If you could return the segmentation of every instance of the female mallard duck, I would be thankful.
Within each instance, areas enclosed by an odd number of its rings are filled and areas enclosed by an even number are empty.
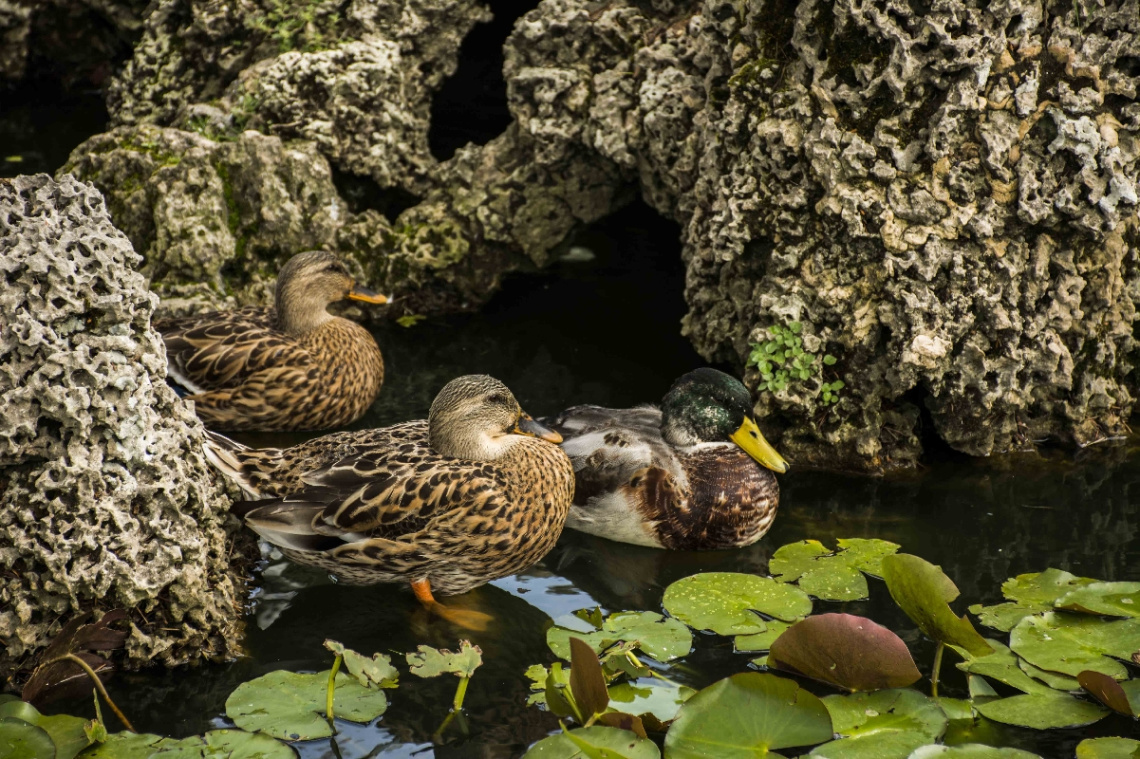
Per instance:
[[[169,377],[187,389],[200,418],[211,428],[235,431],[321,429],[345,425],[359,418],[372,404],[380,390],[384,373],[381,353],[372,335],[355,322],[328,314],[327,307],[332,302],[346,298],[371,303],[386,303],[388,299],[356,284],[343,263],[329,252],[315,251],[297,254],[280,269],[275,292],[275,308],[251,307],[156,322],[166,346]]]
[[[323,568],[349,584],[409,581],[419,601],[454,621],[458,617],[436,603],[431,593],[456,594],[529,567],[550,551],[562,531],[572,498],[574,476],[570,461],[557,445],[562,439],[524,414],[508,387],[486,375],[471,375],[452,380],[435,397],[428,418],[385,428],[327,435],[287,449],[251,450],[213,433],[205,444],[208,459],[253,498],[275,500],[254,504],[244,515],[245,523],[295,561]]]
[[[617,541],[662,548],[686,550],[733,548],[750,544],[764,535],[773,522],[779,499],[778,483],[769,469],[783,473],[789,466],[764,438],[752,417],[750,395],[739,381],[715,369],[701,368],[678,379],[663,399],[661,410],[648,406],[622,410],[579,405],[546,422],[566,439],[562,446],[573,462],[577,487],[567,526]]]

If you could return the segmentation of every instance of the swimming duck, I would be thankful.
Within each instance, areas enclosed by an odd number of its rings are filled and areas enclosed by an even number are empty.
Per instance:
[[[570,461],[557,445],[562,438],[525,414],[506,385],[487,375],[469,375],[452,380],[436,395],[427,418],[378,429],[329,434],[287,449],[250,449],[210,432],[205,451],[212,463],[254,499],[274,499],[236,508],[246,524],[296,562],[321,567],[348,584],[408,582],[423,605],[464,626],[479,627],[484,623],[438,604],[432,593],[457,594],[529,567],[551,550],[561,533],[572,498],[574,476]]]
[[[234,431],[323,429],[345,425],[357,419],[372,405],[382,385],[384,369],[381,353],[371,333],[352,321],[327,313],[328,304],[345,298],[375,304],[386,303],[388,299],[356,284],[344,264],[329,252],[313,251],[296,254],[281,269],[275,286],[275,308],[251,307],[158,321],[155,325],[166,345],[169,377],[188,391],[187,399],[194,401],[197,414],[209,428]]]
[[[616,541],[679,550],[722,549],[752,544],[766,533],[774,520],[780,492],[773,472],[787,472],[788,464],[762,436],[753,418],[751,397],[743,385],[730,375],[704,367],[680,377],[666,394],[659,409],[648,405],[624,410],[580,405],[544,422],[565,438],[562,447],[573,463],[577,488],[566,526]]]

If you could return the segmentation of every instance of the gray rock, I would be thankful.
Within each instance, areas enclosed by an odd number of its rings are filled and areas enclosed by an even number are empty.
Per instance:
[[[148,292],[129,240],[112,225],[98,190],[67,176],[57,183],[45,174],[0,181],[0,270],[7,285],[0,291],[0,310],[5,316],[0,338],[0,642],[0,671],[49,641],[66,619],[83,609],[131,609],[128,662],[170,664],[235,655],[243,600],[242,586],[230,562],[231,535],[226,528],[229,500],[201,452],[203,429],[194,415],[165,383],[165,352],[149,321],[158,298]]]

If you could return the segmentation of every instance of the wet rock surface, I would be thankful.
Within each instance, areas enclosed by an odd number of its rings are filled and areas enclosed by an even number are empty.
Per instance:
[[[0,559],[0,671],[6,671],[50,640],[68,619],[82,610],[122,608],[130,611],[129,664],[157,661],[168,665],[235,655],[244,594],[232,563],[232,538],[227,526],[229,500],[200,451],[203,429],[194,415],[165,383],[165,353],[149,321],[158,298],[149,293],[130,242],[110,221],[101,195],[93,187],[66,176],[57,183],[45,174],[0,181],[0,270],[6,284],[0,292]]]

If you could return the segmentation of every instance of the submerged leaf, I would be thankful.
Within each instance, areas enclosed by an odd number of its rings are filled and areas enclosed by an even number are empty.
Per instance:
[[[983,716],[1001,723],[1036,729],[1050,729],[1078,727],[1096,722],[1108,714],[1109,710],[1095,704],[1055,691],[1019,695],[980,703],[975,707]]]
[[[278,670],[239,685],[226,701],[226,715],[239,727],[245,730],[262,732],[287,741],[306,740],[330,736],[333,732],[325,716],[326,696],[330,671],[306,674]],[[382,714],[388,706],[384,691],[365,688],[354,677],[338,672],[335,681],[335,713],[337,718],[366,724]]]
[[[776,551],[769,564],[769,571],[780,582],[797,582],[806,593],[824,600],[845,601],[867,598],[870,593],[863,572],[880,575],[882,558],[896,552],[900,546],[891,542],[871,539],[838,540],[840,548],[837,552],[828,551],[819,541],[807,540],[783,546]]]
[[[458,677],[470,677],[482,663],[480,648],[465,640],[461,640],[459,649],[456,653],[445,649],[437,649],[424,645],[418,646],[417,651],[406,655],[406,660],[410,667],[411,673],[425,678],[433,677],[446,673],[454,674]]]
[[[1119,737],[1103,737],[1082,740],[1076,747],[1076,759],[1140,759],[1140,741]]]
[[[1135,718],[1140,718],[1140,681],[1131,680],[1124,684],[1129,686],[1128,690],[1115,680],[1107,675],[1089,670],[1080,672],[1077,679],[1081,687],[1110,709],[1124,715]]]
[[[742,759],[763,756],[765,751],[814,744],[830,739],[832,735],[831,719],[826,708],[819,699],[793,682],[773,675],[750,672],[734,675],[701,690],[682,706],[665,737],[666,752],[670,759]]]
[[[397,688],[399,672],[392,666],[390,657],[384,654],[376,653],[370,658],[344,646],[335,640],[327,639],[324,644],[327,649],[338,655],[342,656],[344,664],[349,673],[359,681],[361,685],[371,688]]]
[[[591,726],[552,735],[536,743],[524,756],[528,759],[630,759],[660,759],[660,752],[654,742],[638,737],[630,731],[604,726]]]
[[[1106,621],[1096,617],[1063,613],[1047,612],[1042,615],[1024,618],[1011,632],[1010,645],[1012,651],[1036,666],[1046,670],[1067,674],[1074,677],[1085,669],[1097,671],[1119,680],[1128,678],[1128,671],[1117,659],[1127,660],[1133,652],[1140,649],[1140,619]]]
[[[698,692],[689,687],[653,678],[644,678],[634,683],[620,683],[609,687],[609,708],[639,716],[645,719],[650,716],[660,725],[673,721],[681,705]]]
[[[907,758],[914,749],[938,739],[945,730],[948,720],[941,708],[931,699],[913,689],[894,689],[846,696],[827,696],[822,700],[831,715],[835,732],[843,737],[818,747],[811,752],[811,756],[841,759],[853,757],[874,757],[878,759]]]
[[[886,556],[882,561],[883,576],[892,597],[902,609],[928,637],[936,641],[961,647],[976,655],[984,655],[992,649],[972,626],[966,617],[957,617],[947,604],[959,596],[958,587],[937,567],[916,556],[905,554]]]
[[[619,642],[631,643],[630,650],[638,649],[659,662],[667,662],[689,653],[692,646],[692,634],[686,625],[675,619],[668,618],[653,612],[618,612],[596,623],[591,622],[596,629],[592,632],[580,632],[557,626],[551,627],[547,632],[547,642],[552,651],[561,658],[568,659],[570,652],[568,639],[572,635],[583,640],[599,654],[608,647]]]
[[[770,578],[738,573],[713,572],[697,574],[674,582],[665,591],[662,604],[671,615],[697,630],[709,630],[724,635],[738,635],[764,632],[766,628],[764,621],[756,612],[791,623],[810,614],[812,606],[810,598],[799,588],[778,582]]]
[[[793,625],[772,644],[767,666],[792,672],[851,691],[866,691],[909,686],[921,677],[904,642],[891,631],[866,618],[847,614],[830,613],[810,617]]]

